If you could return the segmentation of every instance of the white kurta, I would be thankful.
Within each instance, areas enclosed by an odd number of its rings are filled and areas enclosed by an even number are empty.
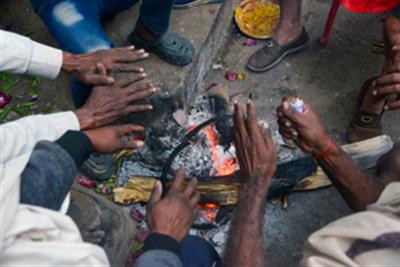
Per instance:
[[[34,206],[20,204],[20,176],[28,162],[34,147],[38,142],[43,140],[54,141],[61,137],[67,130],[80,130],[79,122],[74,112],[62,112],[57,114],[29,116],[16,121],[0,125],[0,266],[89,266],[108,266],[109,262],[103,249],[95,245],[83,242],[79,231],[72,219],[62,213]],[[0,71],[25,74],[36,75],[53,79],[59,74],[62,63],[62,51],[34,42],[28,38],[0,30]]]

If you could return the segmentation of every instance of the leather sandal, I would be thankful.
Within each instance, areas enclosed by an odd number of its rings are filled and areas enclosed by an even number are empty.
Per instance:
[[[360,141],[378,136],[382,134],[382,129],[381,118],[383,111],[379,114],[361,110],[360,109],[363,100],[371,84],[376,78],[376,77],[366,80],[361,88],[358,98],[357,103],[357,107],[358,109],[353,116],[346,133],[346,140],[350,143],[358,142]]]
[[[254,72],[263,72],[268,70],[278,65],[287,55],[303,50],[307,46],[309,39],[309,37],[304,27],[303,28],[302,33],[292,43],[285,45],[281,45],[273,38],[268,41],[266,46],[265,46],[259,50],[250,57],[246,66],[250,70]]]

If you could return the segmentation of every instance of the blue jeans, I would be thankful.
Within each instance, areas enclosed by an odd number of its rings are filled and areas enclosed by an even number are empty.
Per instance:
[[[102,49],[106,49],[114,47],[112,42],[105,33],[101,25],[101,21],[114,15],[130,7],[139,0],[30,0],[33,8],[47,26],[49,31],[59,44],[62,50],[77,54],[83,54]],[[171,12],[174,0],[144,0],[140,10],[140,17],[145,26],[156,34],[160,34],[164,33],[168,30]],[[90,94],[91,88],[81,84],[72,79],[72,90],[74,102],[76,107],[82,106]],[[134,27],[132,22],[132,28]]]
[[[189,235],[184,239],[182,240],[181,245],[181,259],[183,267],[218,267],[222,266],[220,258],[218,254],[212,246],[212,245],[205,240],[199,237]]]

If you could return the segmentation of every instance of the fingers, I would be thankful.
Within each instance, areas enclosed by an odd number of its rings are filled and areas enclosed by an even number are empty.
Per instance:
[[[124,72],[144,73],[144,69],[133,64],[125,63],[127,64],[116,64],[113,69],[113,71]]]
[[[400,101],[396,101],[396,102],[385,105],[385,110],[396,110],[400,109]]]
[[[105,66],[101,63],[97,63],[96,66],[96,73],[100,75],[107,75],[107,70]]]
[[[253,101],[249,100],[247,103],[247,129],[249,134],[252,138],[256,138],[257,134],[261,133],[260,132],[259,126],[256,117],[256,109]]]
[[[392,94],[399,93],[400,93],[400,83],[398,84],[397,84],[386,86],[376,89],[373,90],[372,95],[376,97],[382,97],[380,98],[386,97]]]
[[[288,100],[284,100],[281,106],[279,111],[290,120],[296,123],[301,122],[300,115],[300,113],[295,110],[295,109],[290,106]]]
[[[156,203],[161,200],[162,194],[162,186],[160,182],[158,181],[156,181],[156,183],[152,193],[151,198],[149,202],[150,205],[154,205]]]
[[[153,95],[157,90],[156,88],[149,88],[149,89],[141,91],[139,91],[127,97],[127,101],[130,103],[137,100],[145,99]]]
[[[126,125],[115,126],[117,129],[117,133],[119,137],[125,136],[126,135],[130,135],[134,133],[135,132],[141,132],[145,130],[143,126],[130,124],[126,124]]]
[[[193,208],[196,206],[200,199],[200,194],[196,192],[189,200],[190,204]]]
[[[175,176],[174,182],[172,184],[170,190],[168,194],[169,194],[175,191],[176,192],[178,191],[179,193],[181,185],[184,179],[185,173],[185,169],[184,167],[180,167],[177,172]]]
[[[118,87],[123,88],[124,88],[138,81],[140,81],[146,78],[146,73],[138,73],[140,74],[131,75],[127,78],[119,80],[117,83]]]
[[[139,61],[145,59],[149,57],[149,54],[143,49],[138,49],[140,50],[133,49],[130,47],[126,48],[115,48],[117,57],[115,58],[116,62],[120,62],[129,63]]]
[[[83,82],[88,85],[96,86],[103,85],[111,85],[114,83],[114,79],[111,77],[106,76],[97,74],[90,74],[85,77],[82,82]]]
[[[243,111],[240,105],[236,102],[235,101],[234,111],[235,109],[234,116],[234,126],[235,130],[241,138],[247,138],[247,132],[245,124],[244,116]]]
[[[183,192],[183,195],[189,199],[191,199],[196,192],[196,190],[198,182],[196,178],[192,178],[188,184]]]
[[[153,106],[148,104],[144,104],[146,105],[132,105],[128,106],[125,110],[125,115],[129,114],[130,113],[134,113],[145,112],[153,110]]]
[[[111,85],[115,82],[114,78],[107,76],[107,71],[106,67],[102,64],[100,63],[96,63],[96,70],[94,74],[85,74],[83,77],[83,82],[86,84],[95,86],[100,85]]]

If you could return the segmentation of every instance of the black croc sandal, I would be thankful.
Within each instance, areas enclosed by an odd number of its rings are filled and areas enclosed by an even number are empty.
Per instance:
[[[82,165],[82,172],[90,178],[93,179],[100,181],[104,181],[109,179],[113,175],[115,170],[114,161],[111,155],[102,155],[93,153],[90,156]]]
[[[131,43],[138,49],[144,49],[147,51],[152,52],[168,63],[175,65],[182,66],[188,65],[192,61],[194,54],[195,50],[193,46],[190,41],[172,32],[168,32],[162,35],[151,42],[146,42],[136,34],[133,31],[128,38]]]

